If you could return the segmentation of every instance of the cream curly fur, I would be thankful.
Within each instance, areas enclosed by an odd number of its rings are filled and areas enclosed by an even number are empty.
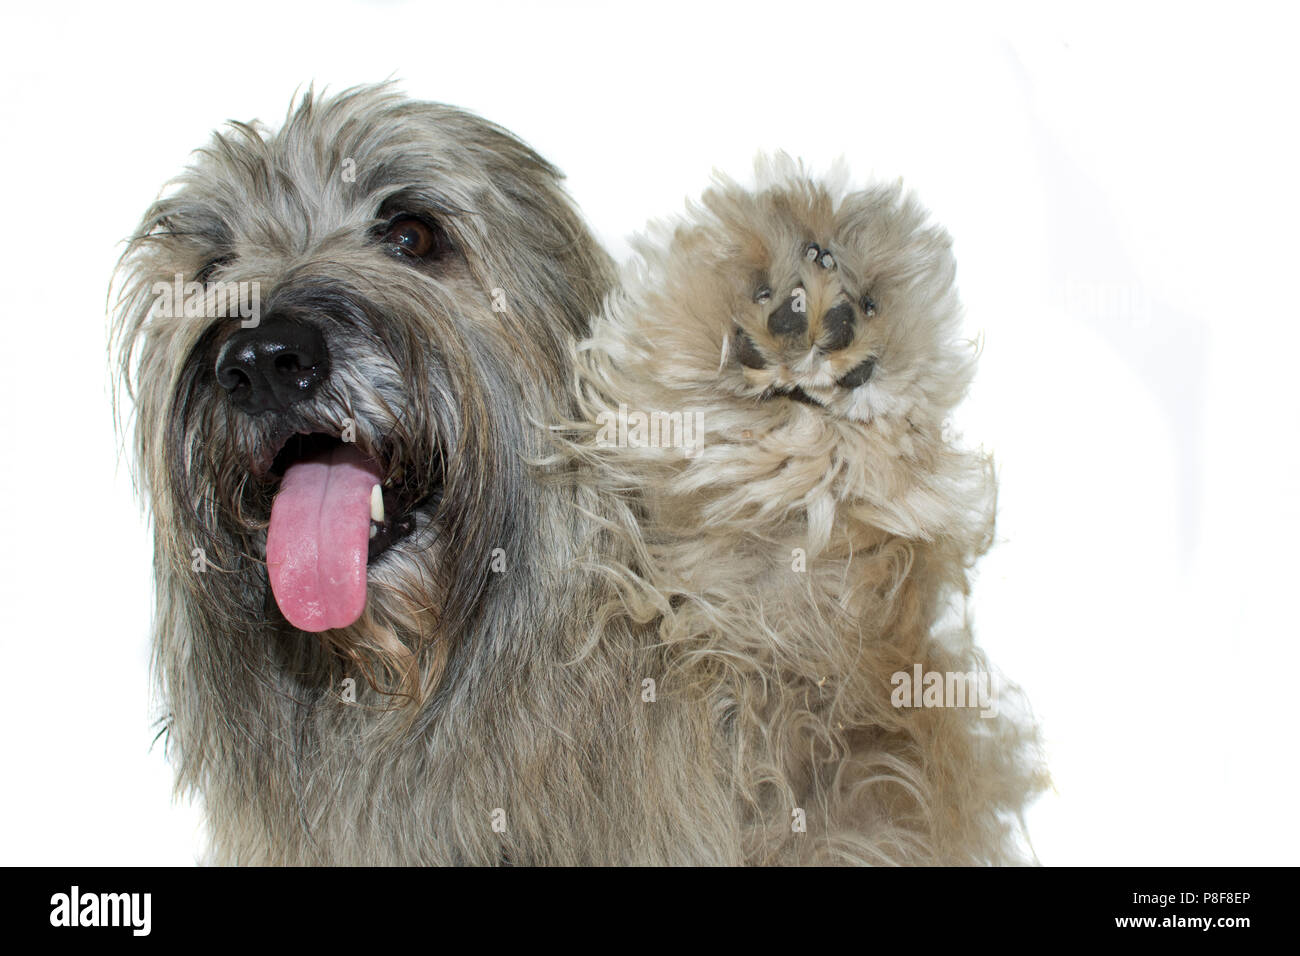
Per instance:
[[[570,450],[605,491],[627,496],[637,510],[649,589],[642,615],[663,611],[659,631],[671,670],[660,683],[683,698],[707,699],[727,730],[713,755],[744,806],[744,856],[753,862],[1000,863],[1031,859],[1019,817],[1026,800],[1042,783],[1031,724],[1007,713],[1012,686],[1001,686],[1002,713],[992,720],[969,708],[900,708],[891,705],[891,676],[902,671],[987,672],[965,614],[969,568],[991,543],[996,489],[990,460],[945,439],[944,420],[968,388],[975,349],[961,339],[950,240],[896,184],[851,192],[842,173],[819,183],[785,157],[760,162],[754,191],[721,177],[684,219],[652,228],[576,358],[587,426]],[[595,426],[616,418],[623,411],[700,413],[700,449],[611,445]],[[812,335],[784,345],[763,324],[775,301],[754,302],[755,287],[804,289]],[[838,301],[868,294],[874,308],[847,347],[829,355],[816,347],[817,318]],[[735,360],[739,335],[778,360],[754,370]],[[834,383],[867,356],[877,360],[870,382],[853,390]],[[831,271],[802,255],[811,238],[834,255]],[[817,824],[802,841],[790,834],[797,809]],[[772,393],[797,384],[818,405]]]

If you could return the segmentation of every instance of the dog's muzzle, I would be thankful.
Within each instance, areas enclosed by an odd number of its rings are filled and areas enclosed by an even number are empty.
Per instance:
[[[268,317],[255,328],[243,329],[231,336],[219,353],[215,369],[218,382],[236,408],[250,415],[282,411],[314,394],[329,373],[329,358],[324,336],[313,325],[277,317]]]
[[[321,448],[302,449],[303,455],[287,464],[271,511],[266,546],[268,572],[274,596],[290,624],[313,632],[352,624],[365,609],[369,542],[377,534],[371,523],[384,521],[381,465],[352,445],[335,441]],[[310,323],[270,315],[256,327],[235,332],[220,350],[215,367],[217,381],[234,407],[249,415],[284,412],[314,395],[329,374],[329,355],[323,334]]]

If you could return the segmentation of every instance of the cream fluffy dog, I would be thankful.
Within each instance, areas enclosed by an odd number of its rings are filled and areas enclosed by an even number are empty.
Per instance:
[[[967,570],[992,542],[995,491],[991,463],[949,441],[945,421],[972,379],[975,348],[961,339],[950,239],[896,184],[852,192],[842,169],[820,182],[781,157],[759,163],[754,190],[721,178],[683,220],[654,227],[577,357],[586,420],[606,423],[635,409],[693,412],[700,429],[675,453],[661,442],[611,441],[588,427],[584,453],[605,490],[628,495],[653,585],[642,616],[659,615],[658,637],[671,652],[670,685],[686,696],[706,701],[727,732],[715,738],[712,757],[743,807],[745,858],[759,861],[1004,862],[1026,858],[1018,813],[1042,782],[1031,726],[975,707],[953,707],[936,693],[900,707],[899,675],[988,674],[966,621]],[[810,808],[818,833],[803,841],[790,838],[801,808]]]

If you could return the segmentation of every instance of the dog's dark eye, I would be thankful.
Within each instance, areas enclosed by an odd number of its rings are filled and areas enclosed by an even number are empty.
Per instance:
[[[387,224],[382,235],[382,240],[401,256],[423,261],[430,261],[438,258],[449,250],[450,242],[442,229],[424,219],[412,216],[399,215]]]
[[[870,295],[864,294],[861,299],[860,304],[866,318],[871,318],[876,314],[877,308],[876,303]]]
[[[205,284],[217,270],[233,261],[234,256],[222,256],[210,261],[203,266],[196,275],[195,281],[201,284]]]

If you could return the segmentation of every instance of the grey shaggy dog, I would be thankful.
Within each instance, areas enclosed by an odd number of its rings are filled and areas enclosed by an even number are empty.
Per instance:
[[[154,659],[180,791],[202,797],[213,862],[240,864],[503,864],[994,863],[1030,860],[1019,814],[1042,780],[1031,727],[1008,714],[1009,686],[994,718],[971,706],[897,706],[898,674],[987,672],[963,614],[968,568],[992,538],[993,484],[985,458],[953,447],[941,424],[970,381],[972,351],[958,343],[949,241],[897,187],[853,192],[774,160],[751,192],[720,180],[686,219],[649,237],[621,278],[561,189],[559,172],[505,130],[452,107],[406,100],[384,85],[299,101],[278,131],[231,123],[147,212],[120,265],[113,346],[134,412],[134,469],[154,522],[156,595]],[[214,295],[241,282],[262,290],[257,325],[215,315]],[[202,309],[159,308],[160,291],[180,277],[200,289]],[[666,442],[643,440],[638,410],[677,429]]]

